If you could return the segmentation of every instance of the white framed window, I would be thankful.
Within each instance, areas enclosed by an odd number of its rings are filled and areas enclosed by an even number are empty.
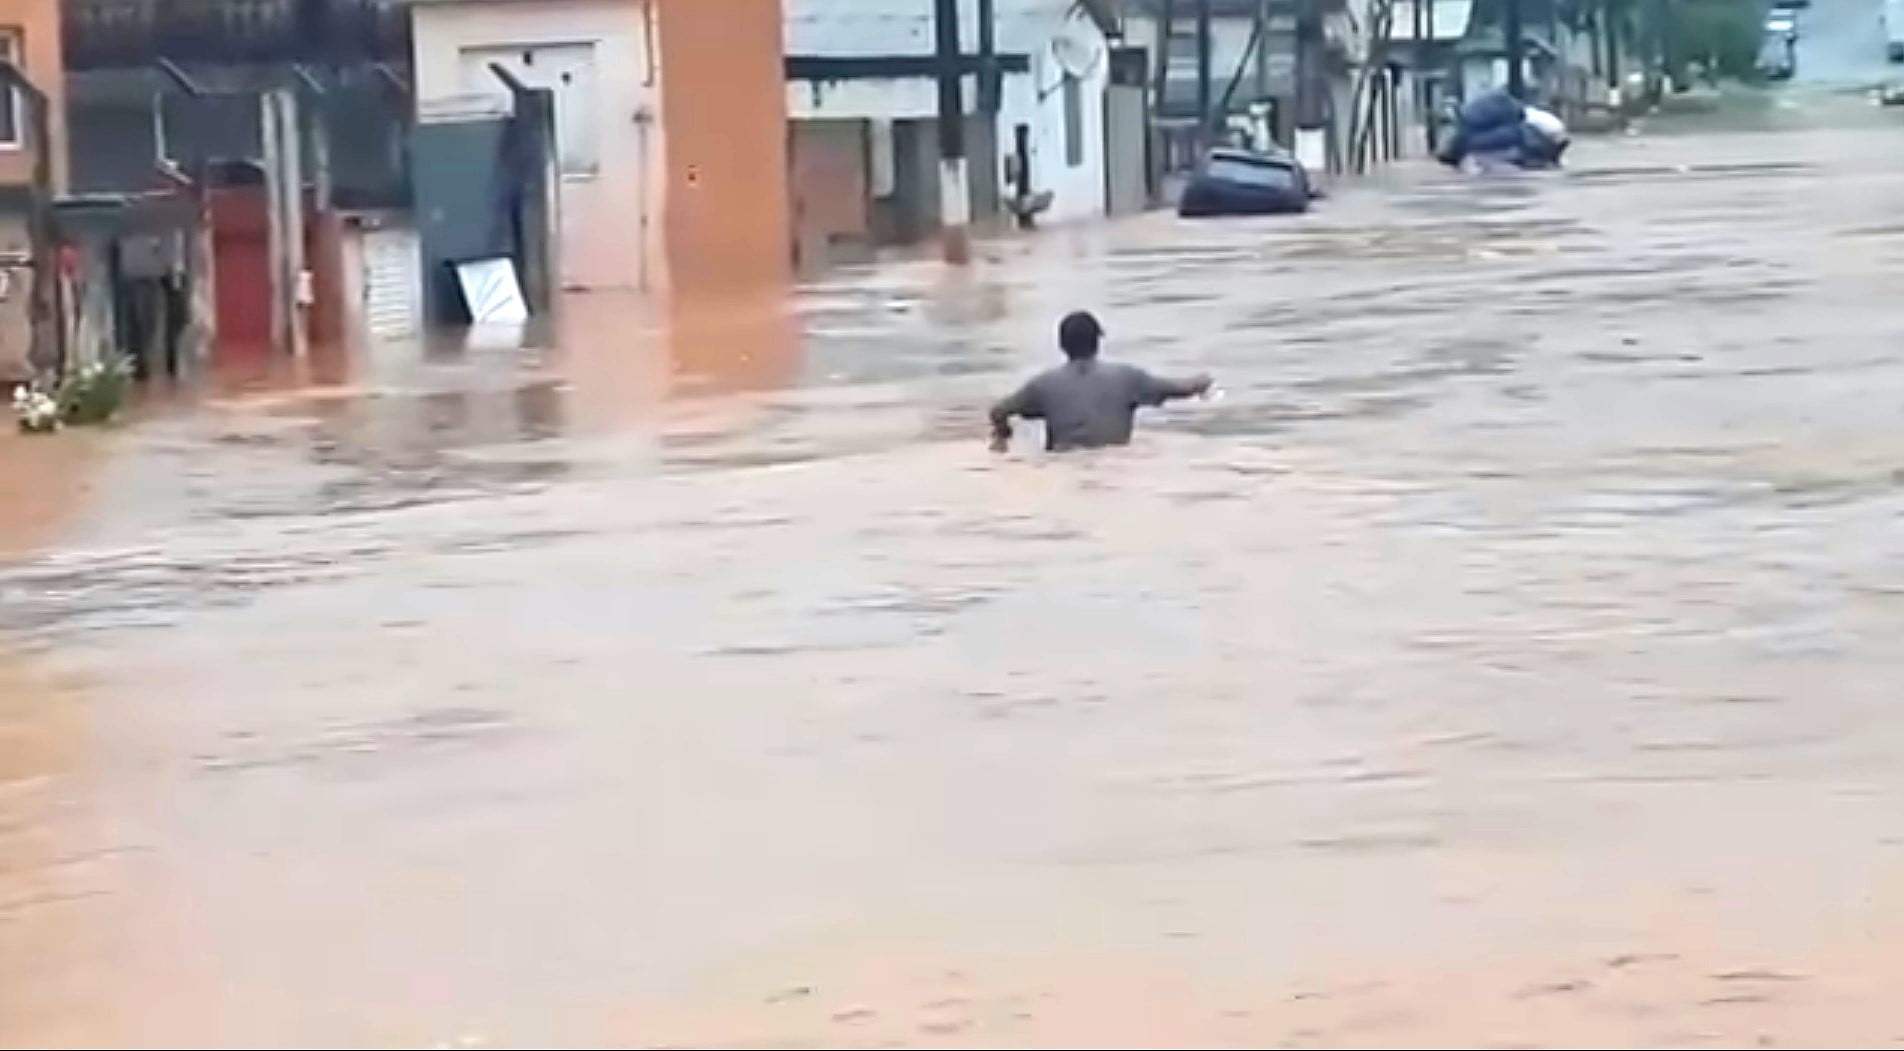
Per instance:
[[[24,119],[23,99],[10,85],[0,85],[0,150],[14,150],[22,147]],[[24,72],[22,33],[18,27],[0,27],[0,58]]]

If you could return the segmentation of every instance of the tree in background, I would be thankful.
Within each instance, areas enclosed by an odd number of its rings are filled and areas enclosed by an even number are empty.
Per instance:
[[[1684,82],[1686,64],[1696,61],[1708,70],[1724,76],[1746,79],[1757,77],[1756,62],[1763,32],[1760,20],[1764,9],[1757,0],[1671,0],[1666,9],[1667,53],[1671,59],[1673,77]]]

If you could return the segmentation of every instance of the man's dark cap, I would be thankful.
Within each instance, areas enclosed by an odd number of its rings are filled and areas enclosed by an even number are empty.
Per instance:
[[[1066,316],[1059,325],[1060,345],[1067,353],[1094,352],[1105,333],[1101,325],[1094,315],[1086,311],[1077,311]]]

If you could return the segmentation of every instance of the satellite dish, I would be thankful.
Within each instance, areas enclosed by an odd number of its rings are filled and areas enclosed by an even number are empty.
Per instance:
[[[1104,59],[1105,46],[1101,33],[1088,23],[1074,20],[1052,39],[1050,47],[1055,63],[1066,75],[1079,80],[1088,79]]]

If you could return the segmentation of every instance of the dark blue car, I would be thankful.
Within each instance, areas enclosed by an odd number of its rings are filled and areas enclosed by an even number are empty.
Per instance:
[[[1186,217],[1237,215],[1289,214],[1307,211],[1312,192],[1304,168],[1290,155],[1283,152],[1259,152],[1228,148],[1211,150],[1187,186],[1179,205],[1179,215]]]

